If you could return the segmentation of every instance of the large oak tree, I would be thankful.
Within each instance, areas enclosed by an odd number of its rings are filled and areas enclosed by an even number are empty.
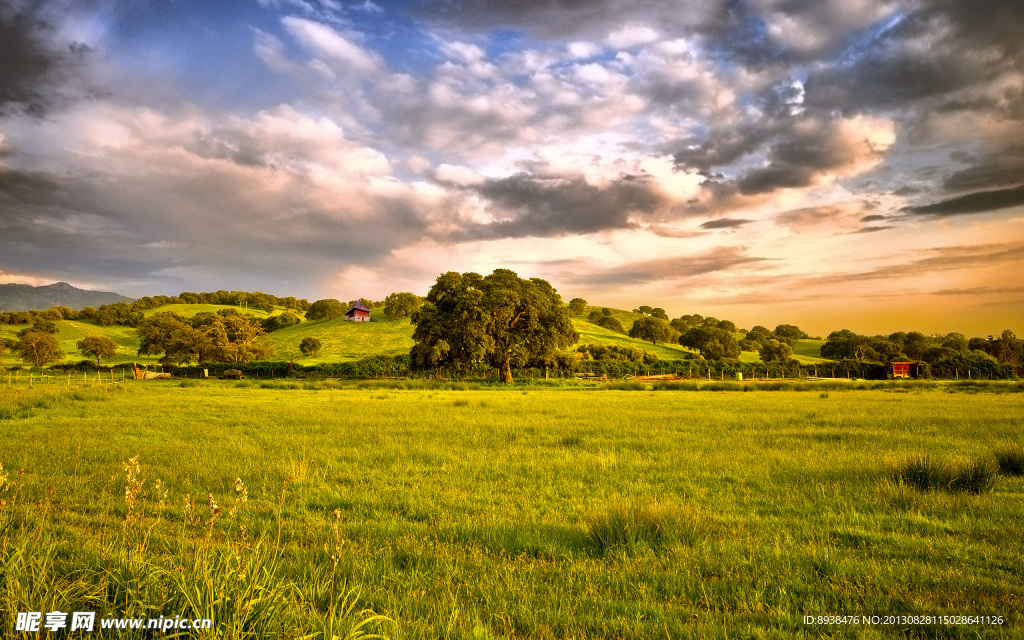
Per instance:
[[[552,358],[558,350],[566,348],[579,340],[571,322],[568,311],[557,292],[547,281],[535,278],[526,281],[510,270],[499,269],[485,277],[472,273],[449,272],[439,276],[427,296],[426,301],[413,315],[415,345],[411,352],[411,367],[422,369],[444,366],[467,370],[477,363],[486,362],[499,369],[499,378],[504,383],[513,383],[511,367],[543,362]]]

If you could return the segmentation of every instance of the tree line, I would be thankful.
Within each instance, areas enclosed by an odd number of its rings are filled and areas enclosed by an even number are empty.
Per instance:
[[[439,276],[425,298],[409,292],[394,292],[381,301],[361,300],[368,309],[382,308],[386,319],[412,318],[414,343],[409,359],[411,371],[442,369],[466,372],[486,365],[498,369],[501,381],[512,382],[512,370],[533,367],[575,368],[581,362],[616,361],[656,366],[658,355],[635,347],[578,346],[574,353],[564,350],[579,340],[570,318],[584,316],[595,325],[654,344],[675,343],[696,351],[696,359],[736,364],[741,351],[757,351],[763,363],[792,364],[792,343],[810,336],[795,325],[781,324],[772,329],[758,325],[743,331],[732,321],[692,314],[670,319],[664,308],[642,305],[632,311],[639,316],[627,332],[611,308],[589,310],[588,301],[577,297],[564,304],[556,290],[543,279],[523,279],[510,270],[498,269],[489,275],[449,272]],[[357,302],[325,299],[315,301],[253,292],[221,291],[204,293],[184,292],[178,296],[156,296],[76,311],[63,305],[42,311],[0,313],[0,323],[32,325],[17,334],[17,340],[0,343],[0,353],[13,349],[24,360],[41,367],[66,357],[57,340],[55,322],[62,320],[88,320],[104,326],[117,325],[134,326],[140,338],[140,355],[160,355],[164,364],[215,362],[236,363],[267,359],[276,349],[269,333],[306,321],[338,319]],[[967,338],[959,333],[929,336],[913,331],[867,337],[845,329],[831,333],[820,350],[823,358],[865,365],[905,359],[928,363],[930,370],[940,375],[965,369],[1019,372],[1024,362],[1024,343],[1008,330],[997,336]],[[166,311],[146,318],[144,311],[171,304],[200,304],[244,306],[272,313],[276,307],[286,307],[282,313],[258,319],[234,309],[200,313],[188,319]],[[115,341],[99,336],[86,338],[76,345],[79,351],[99,362],[118,353]],[[305,337],[299,349],[306,356],[318,356],[323,346],[317,338]]]

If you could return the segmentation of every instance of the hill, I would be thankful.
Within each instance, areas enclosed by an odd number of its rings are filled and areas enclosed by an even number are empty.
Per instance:
[[[130,302],[134,299],[110,292],[83,290],[64,282],[59,282],[51,285],[37,286],[18,284],[0,284],[0,312],[43,310],[58,306],[66,306],[79,311],[87,306],[98,307],[105,304],[113,304],[119,302]]]
[[[408,319],[387,320],[382,309],[373,309],[370,322],[356,323],[342,319],[311,321],[303,320],[298,324],[269,333],[277,348],[272,360],[285,361],[294,358],[296,364],[313,364],[351,361],[378,355],[406,355],[413,346],[413,326]],[[88,336],[107,336],[120,345],[117,356],[103,361],[104,365],[132,362],[156,364],[159,356],[137,356],[139,340],[134,328],[123,326],[104,327],[85,320],[56,322],[61,349],[65,351],[64,363],[74,363],[88,358],[77,351],[77,342]],[[587,314],[596,307],[590,307],[583,313],[573,317],[571,322],[581,338],[570,350],[580,345],[594,344],[636,347],[655,354],[663,361],[684,360],[694,351],[675,343],[652,344],[601,327],[588,321]],[[238,306],[203,304],[170,304],[144,311],[147,317],[159,312],[173,312],[186,318],[203,312],[215,312],[225,309],[240,310]],[[806,365],[823,361],[819,356],[820,340],[801,340],[794,343],[794,357]],[[324,347],[317,357],[303,357],[298,346],[306,336],[319,339]],[[627,331],[641,314],[612,308],[611,313]],[[0,340],[13,340],[18,332],[27,325],[0,325]],[[279,306],[271,313],[251,308],[241,312],[261,319],[284,312]],[[23,365],[12,352],[0,357],[0,366]],[[740,357],[741,362],[756,362],[760,360],[757,352],[743,352]]]

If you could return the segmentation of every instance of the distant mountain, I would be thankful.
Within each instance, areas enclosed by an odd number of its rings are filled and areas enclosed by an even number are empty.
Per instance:
[[[98,307],[102,305],[120,302],[130,302],[134,299],[111,292],[92,291],[79,289],[65,282],[59,282],[51,285],[37,286],[18,284],[0,284],[0,312],[15,311],[42,310],[57,306],[66,306],[79,311],[87,306]]]

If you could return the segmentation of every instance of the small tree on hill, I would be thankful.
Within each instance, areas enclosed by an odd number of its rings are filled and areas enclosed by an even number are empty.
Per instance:
[[[319,339],[312,337],[304,337],[300,344],[300,350],[302,354],[308,357],[313,357],[318,356],[322,349],[322,343]]]
[[[735,338],[731,333],[713,326],[702,326],[692,328],[679,337],[679,343],[685,346],[696,349],[707,359],[737,358],[740,354],[740,347]]]
[[[661,342],[668,342],[672,341],[676,334],[667,321],[658,318],[645,316],[636,320],[633,324],[628,334],[630,337],[650,341],[654,344]]]
[[[571,314],[576,315],[582,313],[585,309],[587,305],[587,300],[577,297],[570,300],[569,305],[569,310]]]
[[[619,333],[625,334],[626,332],[620,321],[613,316],[609,316],[602,315],[597,319],[596,324],[601,327]]]
[[[384,315],[389,320],[393,319],[410,317],[415,310],[423,303],[423,299],[410,292],[397,292],[388,295],[384,301]]]
[[[322,299],[313,303],[305,314],[306,319],[310,320],[333,319],[344,316],[347,309],[338,299]]]
[[[54,334],[40,331],[29,331],[22,334],[15,348],[21,359],[40,367],[60,360],[67,354],[59,348],[59,342]]]
[[[768,339],[758,351],[762,362],[783,362],[789,359],[792,355],[792,349],[787,343],[774,339]]]
[[[101,359],[114,357],[117,353],[118,345],[111,338],[104,336],[90,336],[78,342],[76,346],[79,351],[85,355],[96,358],[97,366],[99,368]]]

